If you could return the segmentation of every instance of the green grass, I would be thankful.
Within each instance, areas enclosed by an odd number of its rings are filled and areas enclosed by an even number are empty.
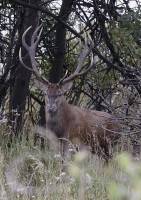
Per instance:
[[[47,199],[52,200],[120,200],[141,200],[141,194],[140,190],[141,186],[141,162],[134,163],[128,154],[123,154],[116,156],[116,152],[113,160],[106,166],[101,158],[94,155],[87,155],[87,152],[77,153],[74,158],[73,161],[68,168],[66,172],[62,171],[63,167],[62,160],[59,152],[55,152],[46,141],[44,150],[40,150],[40,145],[34,146],[34,131],[27,132],[30,136],[28,142],[26,139],[27,129],[23,134],[23,138],[20,142],[13,139],[10,149],[5,145],[7,141],[6,137],[1,138],[0,165],[0,199],[4,200],[15,199],[13,200],[21,199],[25,200],[30,199],[38,199],[43,200]],[[8,135],[9,131],[5,127],[1,127],[1,135]]]

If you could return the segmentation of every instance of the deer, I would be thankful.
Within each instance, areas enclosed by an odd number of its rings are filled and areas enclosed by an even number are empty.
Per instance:
[[[40,73],[36,66],[35,55],[36,48],[39,42],[42,31],[41,26],[36,29],[31,37],[31,44],[32,45],[28,46],[25,40],[27,33],[31,28],[31,26],[22,34],[22,44],[27,51],[29,55],[31,62],[31,69],[25,65],[21,55],[21,48],[19,52],[19,57],[21,65],[27,69],[34,73],[37,78],[38,79],[34,79],[34,84],[37,89],[43,92],[45,101],[45,109],[46,129],[51,131],[58,139],[61,143],[62,147],[62,153],[64,156],[68,152],[70,147],[69,144],[71,144],[77,148],[75,149],[80,151],[84,149],[82,148],[86,148],[91,152],[103,157],[106,162],[113,156],[110,153],[110,146],[114,147],[120,137],[121,126],[119,122],[115,117],[108,113],[103,111],[90,110],[74,105],[69,104],[65,98],[64,93],[71,89],[73,84],[74,78],[82,75],[88,72],[91,68],[93,64],[93,55],[92,55],[90,64],[86,69],[82,71],[82,67],[85,60],[87,56],[91,53],[92,49],[92,39],[88,34],[89,42],[89,46],[85,33],[84,48],[83,52],[81,45],[78,64],[74,72],[67,78],[67,74],[57,83],[51,83],[44,77]],[[37,37],[37,33],[40,29],[40,31]]]

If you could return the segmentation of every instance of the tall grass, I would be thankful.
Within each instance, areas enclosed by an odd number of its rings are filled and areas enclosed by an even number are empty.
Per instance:
[[[113,160],[106,166],[101,158],[95,155],[87,154],[87,152],[80,152],[75,155],[73,160],[68,167],[66,171],[62,171],[63,168],[62,159],[59,151],[53,150],[47,141],[45,143],[45,148],[43,151],[38,144],[34,146],[34,131],[24,128],[22,135],[22,141],[13,138],[13,140],[10,148],[6,146],[7,141],[6,137],[1,138],[0,165],[0,199],[4,200],[15,199],[21,199],[25,200],[29,199],[69,200],[103,200],[136,200],[141,199],[141,162],[134,163],[129,155],[123,154],[117,155],[116,151]],[[8,135],[9,131],[3,126],[1,126],[1,135]],[[26,139],[27,132],[28,130],[29,140]]]

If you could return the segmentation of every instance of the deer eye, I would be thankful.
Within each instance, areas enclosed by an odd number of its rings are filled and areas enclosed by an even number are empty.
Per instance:
[[[44,95],[47,96],[49,94],[46,92],[44,92]]]
[[[50,94],[49,96],[48,92],[46,92],[43,94],[48,97],[49,100],[50,98]]]

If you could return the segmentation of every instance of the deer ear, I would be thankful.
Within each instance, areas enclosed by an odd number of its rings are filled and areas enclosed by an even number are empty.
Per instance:
[[[44,85],[44,83],[39,81],[36,79],[34,79],[34,86],[40,90],[43,91],[45,91],[46,87],[47,87],[45,83]]]
[[[64,84],[61,86],[63,93],[64,93],[69,90],[70,90],[73,84],[73,81],[69,81],[71,82],[68,82]]]

